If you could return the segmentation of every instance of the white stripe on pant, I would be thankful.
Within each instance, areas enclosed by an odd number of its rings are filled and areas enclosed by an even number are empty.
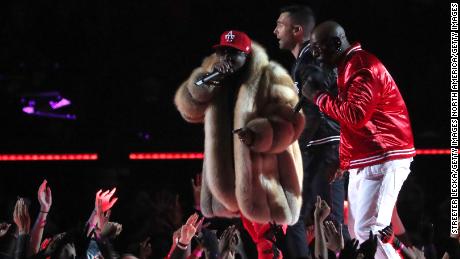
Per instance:
[[[348,219],[348,227],[351,237],[355,238],[361,243],[368,239],[370,229],[375,234],[382,229],[390,224],[393,210],[400,190],[403,184],[410,172],[410,165],[412,158],[407,159],[403,159],[388,161],[384,163],[357,169],[349,169],[350,175],[348,189],[349,212]],[[386,258],[400,258],[399,256],[390,244],[383,244],[379,239],[375,259]]]

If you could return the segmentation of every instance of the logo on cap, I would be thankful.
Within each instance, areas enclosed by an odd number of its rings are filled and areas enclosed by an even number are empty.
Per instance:
[[[229,42],[233,42],[233,41],[235,37],[235,36],[232,31],[229,31],[225,36],[226,41]]]
[[[213,48],[224,47],[231,47],[239,50],[245,52],[243,53],[249,54],[251,51],[251,39],[243,32],[235,30],[230,30],[228,31],[224,31],[220,36],[220,40],[219,44],[214,45]]]

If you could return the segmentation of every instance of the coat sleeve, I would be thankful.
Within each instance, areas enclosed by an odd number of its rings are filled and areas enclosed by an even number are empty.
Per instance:
[[[346,86],[346,90],[342,93],[341,92],[337,98],[327,93],[322,93],[317,96],[314,101],[321,111],[337,121],[341,124],[354,128],[361,128],[368,122],[376,108],[376,104],[380,101],[381,96],[380,91],[381,88],[379,83],[375,79],[369,69],[361,69],[353,74]]]
[[[29,234],[19,234],[18,237],[16,245],[16,251],[15,249],[14,259],[25,259],[26,257],[26,252],[28,248],[28,243],[29,245],[30,238]]]
[[[266,92],[266,98],[264,106],[260,114],[248,122],[246,126],[255,133],[255,138],[253,143],[250,148],[254,151],[264,153],[279,153],[285,150],[294,142],[298,139],[305,125],[305,120],[302,113],[295,113],[293,109],[299,100],[295,90],[295,87],[289,75],[279,66],[271,64],[266,73],[266,81],[268,85]]]
[[[171,253],[171,254],[166,257],[168,259],[186,259],[187,257],[187,249],[182,249],[180,248],[176,245],[174,249]]]
[[[216,60],[216,56],[212,55],[204,59],[204,60],[200,67],[196,68],[192,73],[187,80],[182,83],[176,92],[174,99],[175,104],[182,117],[187,121],[193,123],[199,123],[203,122],[206,109],[212,99],[215,87],[211,85],[196,86],[195,82],[205,74],[210,72],[212,70],[212,66]]]

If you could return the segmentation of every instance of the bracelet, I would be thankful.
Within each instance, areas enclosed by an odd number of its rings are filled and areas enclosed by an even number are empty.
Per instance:
[[[398,248],[397,250],[396,248],[396,252],[400,255],[402,255],[403,251],[403,249],[406,247],[401,243],[399,247]]]
[[[392,241],[392,243],[393,247],[397,250],[401,248],[401,244],[403,244],[399,241],[400,240],[395,237]]]
[[[40,211],[40,213],[42,213],[46,214],[50,211]]]
[[[176,243],[182,246],[188,246],[188,244],[185,244],[179,241]]]
[[[184,244],[179,241],[178,240],[177,245],[178,247],[183,250],[186,250],[188,246],[187,244]]]

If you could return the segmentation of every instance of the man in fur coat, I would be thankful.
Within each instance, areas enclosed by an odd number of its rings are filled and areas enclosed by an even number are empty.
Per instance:
[[[205,133],[205,144],[201,196],[201,211],[207,217],[233,217],[242,216],[243,220],[254,225],[256,230],[265,229],[269,222],[291,225],[297,222],[300,213],[303,170],[301,156],[297,140],[304,126],[304,118],[301,114],[292,112],[298,100],[294,84],[287,71],[278,64],[270,61],[264,49],[253,41],[243,32],[232,30],[223,33],[220,38],[220,44],[214,46],[217,52],[204,59],[200,67],[196,68],[187,80],[181,84],[175,95],[175,103],[184,120],[193,123],[204,123]],[[220,73],[211,81],[198,87],[195,83],[215,71]],[[261,233],[251,233],[254,240]]]

